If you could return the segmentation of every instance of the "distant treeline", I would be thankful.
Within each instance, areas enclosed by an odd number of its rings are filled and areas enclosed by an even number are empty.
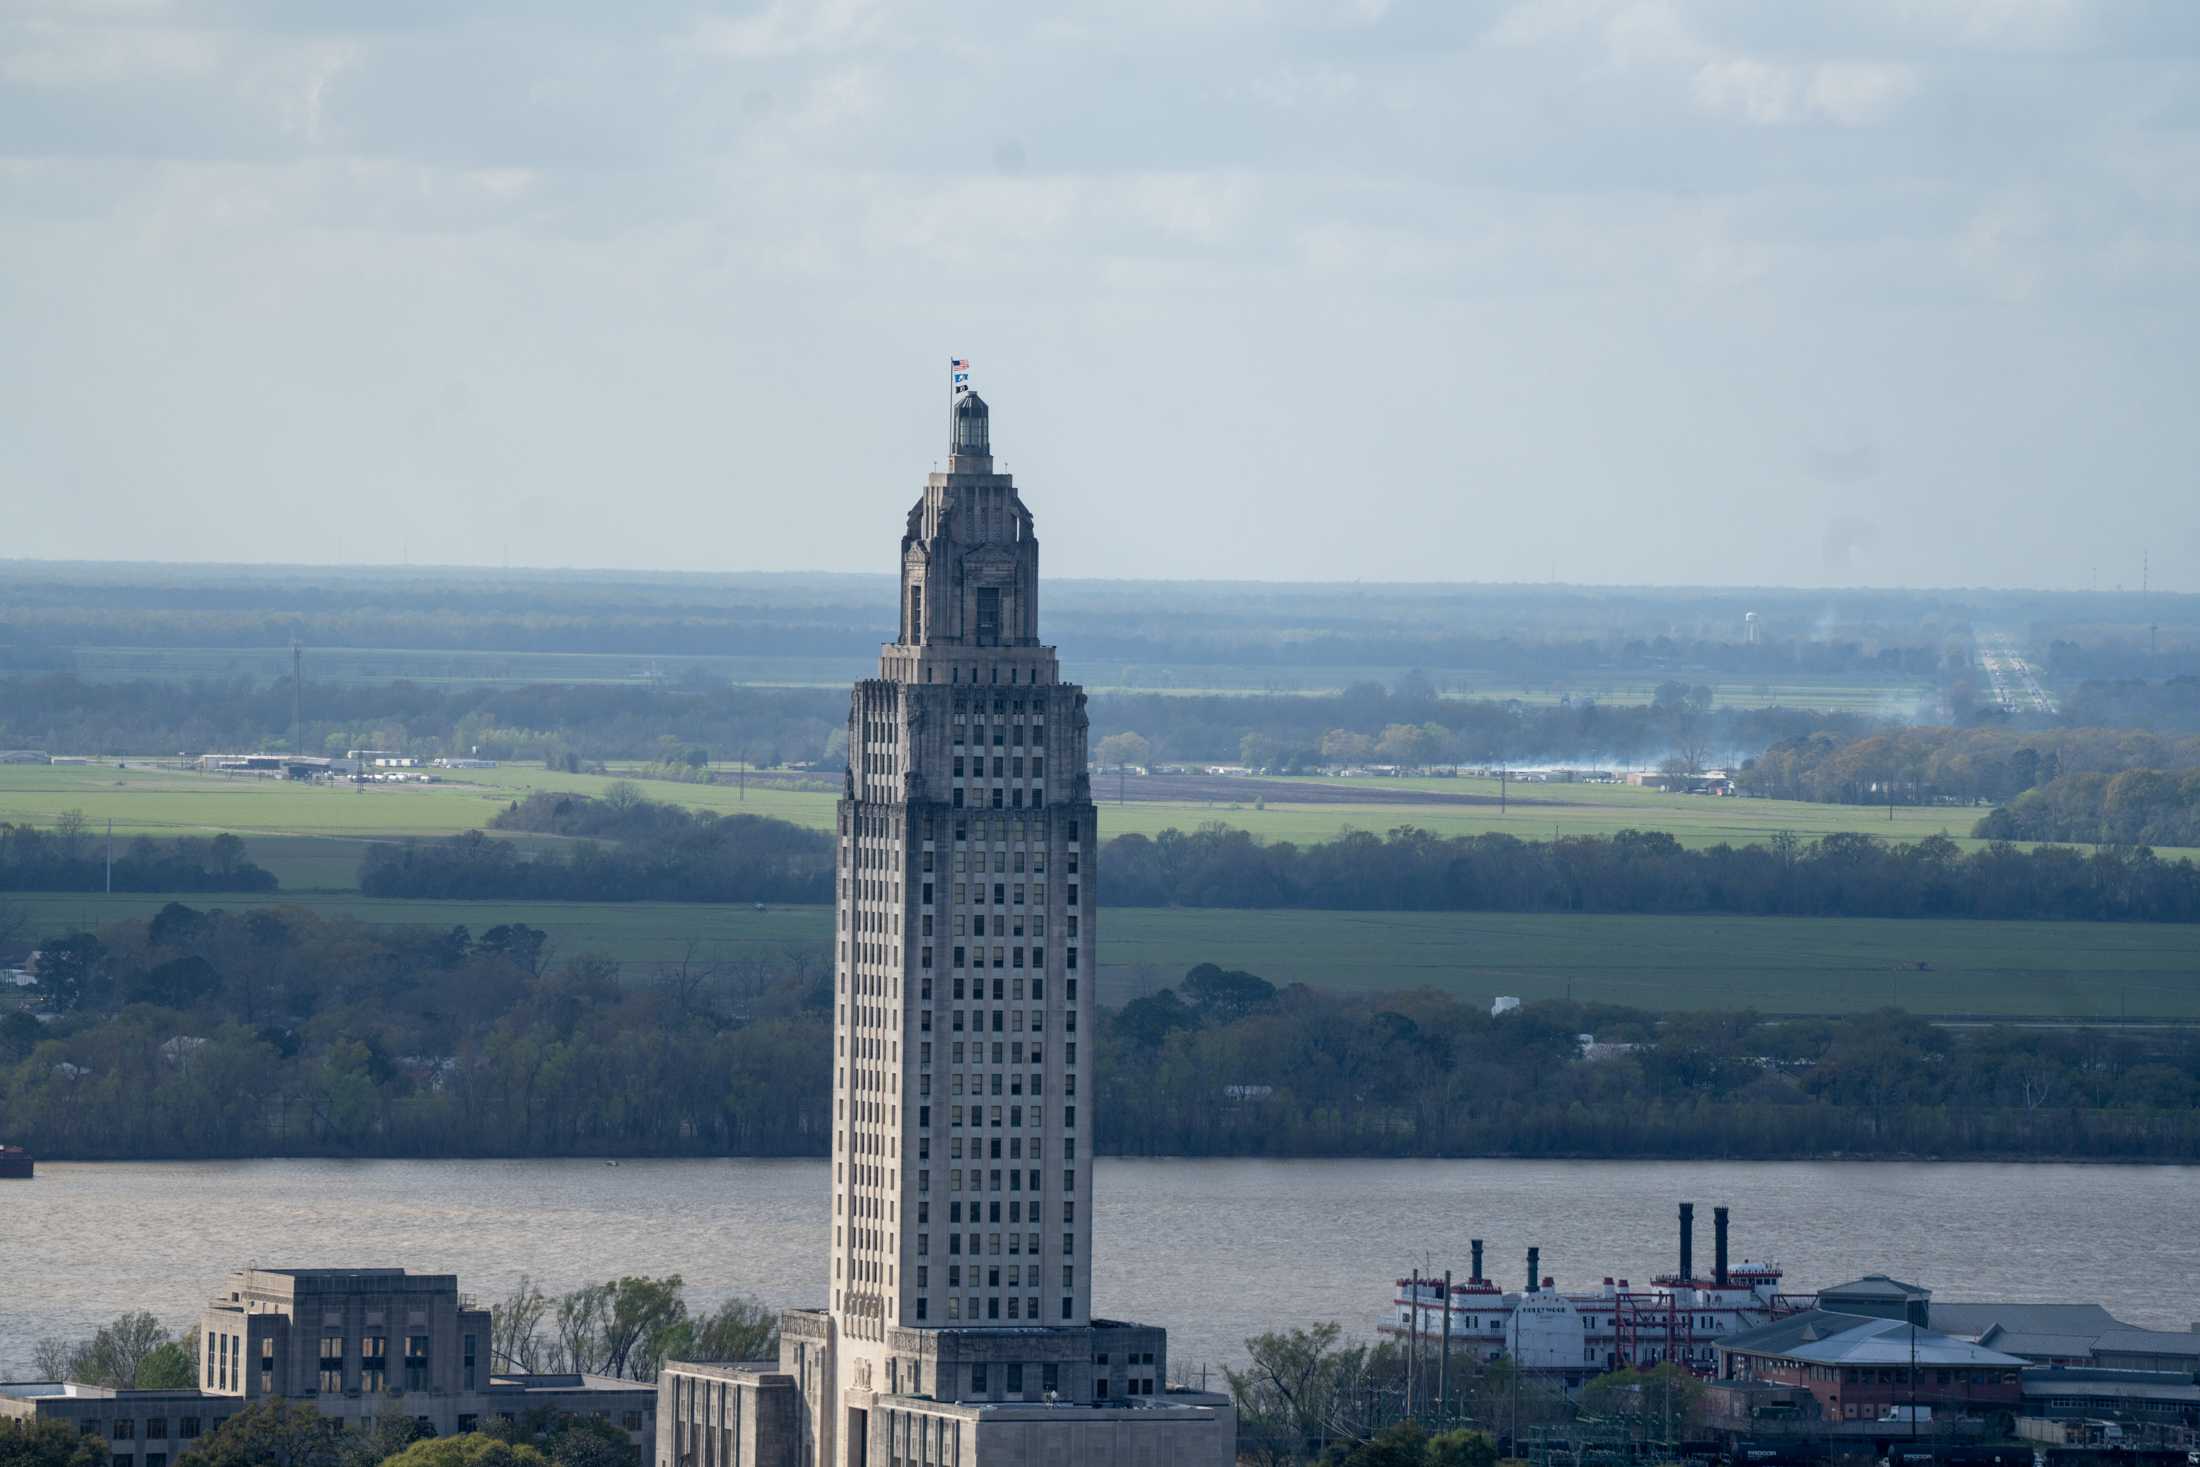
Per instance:
[[[1105,843],[1097,887],[1106,905],[1377,910],[1732,914],[1871,917],[1945,917],[2189,922],[2200,919],[2200,865],[2159,859],[2149,850],[2108,849],[2088,855],[2067,847],[1994,845],[1966,854],[1944,835],[1902,845],[1848,832],[1806,841],[1783,833],[1766,844],[1688,849],[1668,833],[1638,831],[1530,842],[1500,833],[1446,838],[1406,827],[1382,837],[1355,832],[1318,844],[1262,843],[1244,831],[1213,825],[1190,834],[1124,835]]]
[[[2182,675],[2154,681],[2139,679],[2085,681],[2064,703],[2063,718],[2071,724],[2154,729],[2161,732],[2200,732],[2200,676]]]
[[[1668,679],[1648,704],[1603,704],[1587,697],[1548,704],[1439,697],[1428,678],[1408,673],[1392,689],[1367,681],[1327,697],[1117,694],[1093,700],[1093,743],[1115,732],[1133,732],[1146,739],[1156,760],[1222,761],[1290,772],[1379,760],[1420,765],[1484,761],[1658,759],[1686,747],[1699,765],[1757,751],[1775,741],[1810,736],[1854,738],[1878,726],[1870,717],[1781,708],[1718,708],[1709,686]]]
[[[1098,896],[1110,907],[1645,913],[2173,921],[2200,921],[2200,866],[2119,847],[2086,855],[2063,845],[2021,850],[2005,842],[1966,854],[1945,835],[1903,844],[1846,832],[1808,840],[1784,833],[1763,844],[1687,849],[1668,833],[1637,831],[1529,842],[1506,834],[1442,837],[1405,825],[1381,837],[1360,831],[1319,843],[1264,842],[1249,832],[1219,825],[1108,839],[1098,860]],[[367,896],[513,900],[830,902],[833,842],[821,833],[768,817],[711,815],[647,799],[621,781],[603,799],[540,792],[498,814],[496,828],[577,838],[528,858],[518,844],[475,831],[437,841],[371,846],[361,865],[360,885]]]
[[[1365,682],[1336,695],[1096,695],[1092,701],[1093,737],[1129,730],[1148,738],[1154,758],[1255,763],[1287,769],[1365,761],[1393,726],[1428,732],[1414,747],[1420,760],[1661,758],[1682,744],[1719,761],[1756,751],[1774,740],[1812,735],[1857,736],[1875,727],[1863,717],[1792,710],[1711,708],[1709,687],[1669,681],[1652,705],[1603,705],[1587,699],[1543,706],[1438,697],[1425,677],[1405,676],[1395,690]],[[340,752],[351,747],[399,748],[423,757],[456,754],[507,760],[742,760],[770,764],[842,759],[848,704],[845,690],[727,686],[693,674],[664,685],[558,684],[494,687],[415,684],[317,686],[308,675],[308,752]],[[100,682],[55,674],[0,679],[0,746],[92,753],[288,749],[293,701],[288,679]]]
[[[2017,732],[1997,727],[1914,727],[1878,730],[1855,738],[1824,730],[1775,742],[1741,771],[1741,787],[1748,793],[1770,797],[1847,804],[1999,804],[2066,773],[2114,774],[2128,770],[2200,768],[2200,736],[2150,733],[2126,728],[2074,726]]]
[[[833,846],[830,837],[790,822],[751,815],[722,816],[643,799],[617,781],[606,799],[538,793],[498,814],[493,827],[580,837],[570,844],[541,847],[527,860],[515,844],[472,830],[439,841],[369,846],[360,869],[360,888],[368,896],[527,900],[823,903],[832,900]]]
[[[1085,658],[1152,667],[1401,667],[1414,664],[1471,669],[1538,680],[1573,671],[1695,671],[1773,679],[1789,673],[1928,676],[1969,625],[1972,609],[1935,593],[1732,591],[1672,588],[1054,582],[1049,588],[1049,637]],[[0,565],[0,666],[65,669],[71,647],[265,649],[300,641],[309,647],[716,656],[735,646],[748,656],[868,659],[893,632],[895,593],[889,576],[719,576],[374,568],[223,568],[217,572],[153,566],[44,567]],[[1743,631],[1747,611],[1759,613],[1754,642]]]
[[[2182,847],[2200,846],[2200,767],[2188,766],[2175,771],[2135,768],[2111,775],[2091,771],[2058,775],[1980,819],[1973,832],[1983,838]]]
[[[0,1016],[0,1130],[48,1159],[265,1156],[826,1155],[831,1133],[831,987],[824,945],[741,962],[684,964],[643,977],[595,956],[554,954],[535,928],[376,927],[282,910],[233,915],[172,904],[157,915],[55,940],[61,964],[40,974],[59,1017]],[[1097,1047],[1097,1140],[1102,1151],[1203,1155],[2040,1156],[2200,1160],[2200,1039],[2191,1031],[1948,1030],[1899,1013],[1784,1022],[1546,1002],[1492,1019],[1485,1004],[1427,992],[1327,995],[1204,964],[1178,985],[1102,1015]]]
[[[141,835],[114,842],[110,870],[107,838],[90,830],[79,816],[69,815],[52,830],[0,822],[0,891],[37,892],[94,892],[108,889],[129,892],[268,892],[277,888],[276,877],[247,858],[244,842],[235,835],[157,840]]]

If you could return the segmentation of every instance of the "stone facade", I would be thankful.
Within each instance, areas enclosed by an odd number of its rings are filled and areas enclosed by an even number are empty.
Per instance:
[[[1087,783],[1087,702],[1038,635],[1039,546],[1033,518],[1009,475],[994,472],[987,404],[967,393],[952,403],[947,471],[930,475],[903,528],[898,637],[882,648],[878,675],[853,688],[844,797],[837,808],[830,1299],[826,1308],[785,1314],[779,1361],[734,1367],[726,1378],[737,1407],[759,1412],[786,1381],[797,1397],[792,1455],[771,1467],[902,1467],[1033,1462],[1225,1464],[1234,1456],[1234,1421],[1226,1398],[1167,1391],[1165,1332],[1092,1317],[1090,1290],[1096,813]],[[714,1467],[660,1430],[659,1467]]]
[[[114,1467],[167,1467],[230,1416],[261,1399],[306,1400],[322,1413],[359,1429],[388,1417],[410,1417],[437,1436],[468,1432],[493,1419],[513,1420],[535,1411],[596,1415],[625,1430],[644,1463],[655,1434],[657,1391],[650,1385],[595,1376],[523,1374],[491,1369],[489,1311],[472,1308],[461,1297],[456,1276],[385,1269],[250,1269],[232,1273],[200,1318],[199,1388],[194,1391],[120,1391],[65,1382],[0,1385],[0,1415],[65,1420],[110,1442]]]

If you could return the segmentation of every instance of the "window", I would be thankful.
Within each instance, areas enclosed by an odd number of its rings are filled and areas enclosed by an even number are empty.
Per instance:
[[[119,1417],[113,1421],[113,1428],[109,1435],[109,1441],[134,1440],[136,1433],[136,1424],[133,1418]]]
[[[1006,1389],[1010,1395],[1021,1395],[1023,1388],[1023,1367],[1021,1363],[1011,1363],[1006,1366],[1007,1380]],[[1013,1306],[1016,1301],[1011,1300],[1013,1318]]]
[[[147,1419],[145,1435],[148,1440],[165,1440],[168,1436],[168,1423],[165,1417],[155,1416]]]
[[[1042,1367],[1042,1390],[1051,1395],[1059,1390],[1059,1366],[1054,1363],[1044,1363]]]
[[[319,1392],[326,1394],[341,1393],[345,1387],[344,1372],[344,1338],[339,1335],[323,1335],[320,1340],[319,1373]]]
[[[468,1413],[460,1413],[456,1418],[457,1431],[461,1434],[468,1434],[476,1432],[479,1426],[479,1415]]]
[[[988,1391],[987,1366],[983,1363],[974,1363],[971,1367],[971,1388],[974,1393],[984,1393]]]
[[[178,1438],[184,1440],[193,1440],[198,1438],[202,1432],[200,1418],[196,1416],[181,1416],[178,1421]]]
[[[386,1362],[386,1336],[369,1335],[361,1337],[360,1362],[360,1390],[369,1393],[379,1393],[387,1390]]]
[[[622,1412],[621,1421],[622,1428],[629,1431],[638,1431],[642,1429],[643,1413],[639,1410],[629,1410]]]

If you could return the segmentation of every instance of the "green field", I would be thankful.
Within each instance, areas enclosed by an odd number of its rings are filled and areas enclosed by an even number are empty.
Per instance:
[[[505,803],[537,790],[601,794],[612,777],[556,773],[528,765],[455,772],[436,785],[322,786],[111,764],[98,766],[0,766],[0,820],[49,826],[66,810],[79,810],[97,831],[113,820],[117,834],[200,835],[234,830],[290,888],[347,888],[363,842],[449,834],[485,825]],[[1969,847],[1969,827],[1984,810],[1897,808],[1891,821],[1881,808],[1676,795],[1619,786],[1513,784],[1511,806],[1352,801],[1354,781],[1322,781],[1345,798],[1337,803],[1291,803],[1286,781],[1268,781],[1279,797],[1266,801],[1151,800],[1116,804],[1104,777],[1096,782],[1103,834],[1144,833],[1220,821],[1272,840],[1315,841],[1352,829],[1380,832],[1410,824],[1447,836],[1500,830],[1530,839],[1562,834],[1607,834],[1626,827],[1667,830],[1688,845],[1761,840],[1783,828],[1809,836],[1847,829],[1906,841],[1944,832]],[[643,785],[650,797],[722,813],[751,812],[828,830],[835,796],[831,791],[650,782]],[[1496,781],[1472,779],[1403,780],[1365,780],[1366,789],[1496,797]]]
[[[1365,991],[1431,986],[1479,1002],[1500,995],[1594,1000],[1650,1008],[1753,1008],[1772,1013],[1831,1013],[1893,1005],[1932,1014],[2200,1019],[2200,928],[2168,924],[2089,924],[1738,917],[1125,909],[1102,912],[1100,997],[1111,1004],[1174,981],[1200,961],[1244,968],[1278,982]],[[639,965],[678,959],[691,948],[704,958],[731,959],[805,945],[821,953],[831,931],[826,908],[663,904],[553,904],[372,900],[353,895],[177,898],[193,905],[234,909],[288,906],[380,924],[466,925],[474,931],[515,920],[547,929],[561,952],[600,951]],[[13,897],[42,933],[148,914],[170,898],[155,895]]]

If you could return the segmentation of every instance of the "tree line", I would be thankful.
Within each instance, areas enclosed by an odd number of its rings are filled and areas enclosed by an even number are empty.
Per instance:
[[[375,926],[282,908],[239,914],[170,904],[159,913],[46,943],[71,955],[64,972],[42,961],[37,974],[48,1019],[20,1010],[0,1015],[0,1129],[43,1155],[63,1157],[352,1155],[441,1156],[813,1154],[829,1136],[829,967],[824,943],[722,963],[695,959],[632,979],[600,955],[556,953],[540,929],[502,923],[476,935],[463,927]]]
[[[1365,1341],[1348,1338],[1334,1321],[1259,1334],[1245,1341],[1246,1363],[1224,1373],[1238,1417],[1238,1461],[1252,1467],[1495,1467],[1501,1459],[1526,1460],[1531,1432],[1581,1421],[1626,1444],[1634,1460],[1675,1460],[1700,1419],[1704,1384],[1682,1367],[1668,1363],[1646,1370],[1620,1369],[1589,1379],[1575,1396],[1506,1360],[1485,1361],[1456,1348],[1443,1371],[1443,1395],[1438,1398],[1438,1349],[1394,1338]]]
[[[245,843],[236,834],[156,840],[139,834],[114,844],[92,830],[80,812],[66,811],[51,829],[0,821],[0,891],[45,892],[114,890],[128,892],[263,892],[276,890],[276,877],[247,858]]]
[[[44,1020],[19,1010],[0,1018],[0,1131],[52,1159],[292,1156],[825,1155],[831,1134],[831,967],[823,943],[722,963],[691,957],[645,975],[589,953],[557,954],[537,928],[378,927],[280,909],[240,916],[171,905],[160,914],[69,937],[101,979]],[[2200,1160],[2200,1040],[2187,1031],[1949,1030],[1894,1011],[1833,1020],[1651,1013],[1603,1005],[1536,1003],[1502,1016],[1443,993],[1328,994],[1203,964],[1177,985],[1102,1013],[1097,1141],[1107,1153],[1212,1155],[2033,1156]],[[143,998],[151,972],[187,963],[198,981],[158,1002]],[[609,1322],[628,1306],[612,1296],[589,1306]]]
[[[2174,921],[2200,921],[2200,868],[2189,859],[2164,860],[2146,848],[2107,848],[2087,854],[2063,845],[2019,849],[2003,841],[1966,854],[1945,835],[1897,844],[1857,833],[1834,833],[1809,841],[1783,831],[1762,844],[1689,849],[1667,832],[1644,831],[1530,841],[1499,833],[1443,837],[1408,825],[1382,836],[1356,831],[1319,843],[1263,842],[1248,832],[1216,824],[1196,830],[1118,836],[1104,844],[1097,880],[1106,905],[1363,910],[1574,912]]]
[[[1533,842],[1502,833],[1441,837],[1411,826],[1311,843],[1267,842],[1243,830],[1212,823],[1198,830],[1119,835],[1104,844],[1096,878],[1101,901],[1108,906],[1929,917],[2163,921],[2200,921],[2200,870],[2190,859],[2164,860],[2142,845],[2083,853],[2063,845],[2020,849],[2004,841],[1966,854],[1945,835],[1898,844],[1853,832],[1807,840],[1783,831],[1764,843],[1687,848],[1669,833],[1634,830]],[[715,815],[649,799],[621,780],[603,798],[538,792],[495,816],[496,829],[573,837],[573,843],[526,854],[515,843],[473,831],[434,841],[370,847],[361,862],[360,887],[369,896],[471,899],[824,903],[833,897],[833,841],[822,833],[769,817]],[[2012,834],[1990,819],[1981,835]],[[2163,786],[2120,775],[2127,788]]]
[[[1876,730],[1854,738],[1823,730],[1774,742],[1741,769],[1740,788],[1751,795],[1839,804],[1965,805],[2000,804],[2065,774],[2200,768],[2200,736],[2167,734],[2103,726],[2013,731],[1996,727],[1914,727]]]
[[[1255,975],[1202,965],[1178,985],[1128,1003],[1112,1015],[1100,1051],[1099,1141],[1103,1152],[1152,1155],[1573,1156],[2084,1156],[2140,1160],[2200,1156],[2200,1037],[2186,1030],[2140,1034],[1993,1028],[1959,1031],[1892,1009],[1845,1018],[1777,1020],[1750,1013],[1649,1013],[1606,1005],[1536,1002],[1501,1015],[1431,990],[1371,996],[1274,987]]]
[[[2200,846],[2200,760],[2176,772],[2150,768],[2130,768],[2112,775],[2091,771],[2057,775],[1981,818],[1973,832],[1980,837],[1998,840],[2059,841],[2125,845]]]
[[[538,793],[501,811],[491,822],[493,828],[574,837],[571,843],[539,847],[526,858],[515,843],[472,830],[437,841],[369,846],[362,860],[358,881],[368,896],[539,900],[823,903],[832,900],[833,842],[827,835],[786,821],[753,815],[720,815],[642,798],[630,782],[616,781],[602,798]]]

